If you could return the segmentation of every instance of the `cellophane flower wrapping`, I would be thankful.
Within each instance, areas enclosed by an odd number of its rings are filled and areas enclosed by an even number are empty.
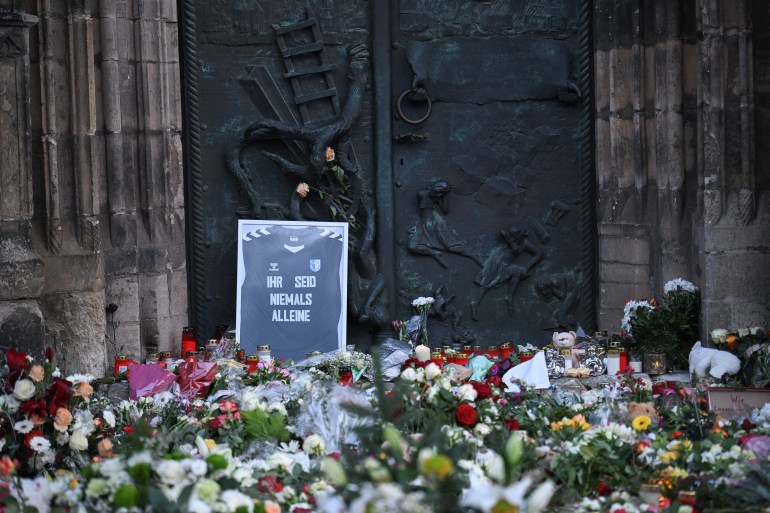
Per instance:
[[[400,375],[404,362],[408,359],[412,351],[412,347],[408,343],[390,338],[383,341],[378,348],[378,352],[382,374],[385,379],[393,380]]]
[[[219,368],[215,362],[184,362],[178,366],[179,374],[178,382],[180,389],[180,395],[183,400],[189,402],[198,397],[203,397],[216,377]]]
[[[322,438],[329,452],[340,452],[345,445],[354,444],[359,440],[354,430],[360,427],[371,425],[373,420],[365,416],[360,415],[350,410],[349,406],[370,409],[371,404],[363,392],[354,387],[341,386],[333,382],[317,381],[310,386],[302,399],[302,404],[296,420],[295,431],[304,438],[314,433]]]
[[[177,376],[158,365],[152,364],[136,364],[131,367],[130,377],[128,378],[130,389],[129,395],[131,400],[138,400],[139,398],[151,396],[168,390],[176,380]]]

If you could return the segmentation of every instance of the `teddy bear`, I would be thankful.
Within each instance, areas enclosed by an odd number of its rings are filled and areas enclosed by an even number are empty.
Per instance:
[[[635,402],[631,402],[628,406],[628,417],[632,420],[637,417],[641,415],[645,415],[649,417],[652,421],[658,421],[660,417],[652,403],[644,402],[645,403]]]
[[[724,374],[736,374],[740,371],[741,363],[739,358],[730,352],[709,348],[703,348],[699,340],[691,349],[688,360],[690,373],[700,376],[706,376],[707,371],[714,379],[721,379]]]
[[[559,351],[566,349],[571,349],[574,347],[576,339],[576,334],[573,330],[568,332],[554,332],[552,337],[552,341],[553,347]]]

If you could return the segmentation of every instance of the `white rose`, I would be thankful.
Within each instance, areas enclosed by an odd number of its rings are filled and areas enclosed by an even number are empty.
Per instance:
[[[458,388],[456,393],[456,397],[462,401],[474,402],[477,396],[477,393],[473,386],[469,384],[464,384]]]
[[[88,449],[88,440],[86,436],[80,431],[74,431],[70,436],[69,441],[69,445],[72,449],[80,451]]]
[[[156,469],[158,475],[163,483],[170,485],[174,485],[179,483],[187,477],[187,473],[182,465],[178,461],[172,460],[163,460],[157,464]]]
[[[21,401],[25,401],[31,398],[35,394],[36,388],[34,384],[31,380],[27,379],[21,379],[16,382],[13,393],[16,398]]]
[[[441,375],[441,369],[434,363],[429,363],[425,368],[425,375],[428,380],[433,380],[437,378],[437,377]]]
[[[312,434],[306,438],[303,443],[303,450],[308,454],[321,455],[325,454],[325,443],[323,439],[316,434]]]
[[[482,437],[486,436],[491,432],[491,428],[486,424],[482,423],[475,425],[474,431],[477,437]]]
[[[413,368],[409,367],[408,367],[402,371],[401,375],[401,379],[408,382],[413,382],[418,379],[417,378],[417,374]]]
[[[728,335],[728,331],[725,329],[716,329],[711,331],[710,335],[713,342],[718,343],[725,343],[726,337]]]
[[[278,413],[284,416],[288,415],[287,411],[284,405],[278,402],[275,402],[270,404],[267,409],[268,414],[269,413]]]

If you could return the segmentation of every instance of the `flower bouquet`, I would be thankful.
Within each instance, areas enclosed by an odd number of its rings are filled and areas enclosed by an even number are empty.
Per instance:
[[[770,386],[770,337],[765,329],[760,326],[732,331],[717,329],[711,331],[710,336],[711,340],[718,349],[729,351],[738,356],[741,361],[741,369],[739,373],[731,378],[728,384],[736,386],[761,388]]]
[[[666,283],[664,287],[664,301],[661,305],[654,299],[647,301],[630,301],[625,304],[622,329],[633,338],[632,351],[646,354],[653,353],[662,353],[666,355],[669,365],[675,368],[686,368],[689,351],[699,337],[700,297],[697,287],[685,280],[678,278]]]

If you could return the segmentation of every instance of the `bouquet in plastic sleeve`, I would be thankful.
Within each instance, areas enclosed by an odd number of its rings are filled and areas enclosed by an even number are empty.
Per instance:
[[[183,399],[189,402],[198,397],[205,396],[210,386],[216,377],[218,370],[218,365],[214,362],[185,362],[178,365],[179,375],[178,381],[180,389],[180,394]]]
[[[154,395],[168,390],[176,380],[177,376],[158,365],[152,364],[136,364],[131,367],[131,371],[128,378],[130,389],[130,399],[133,400]]]

